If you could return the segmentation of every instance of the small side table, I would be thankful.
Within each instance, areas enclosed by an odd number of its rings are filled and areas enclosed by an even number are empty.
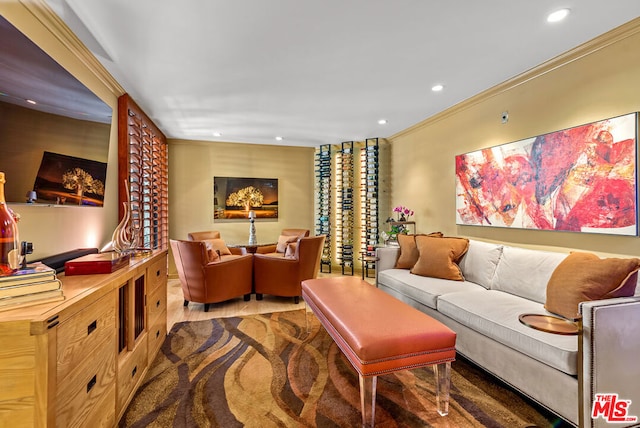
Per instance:
[[[523,324],[529,327],[542,331],[555,334],[566,335],[577,335],[579,331],[579,326],[577,322],[574,322],[555,316],[543,314],[523,314],[519,316],[519,321]]]
[[[230,248],[244,248],[248,254],[254,254],[256,253],[258,248],[261,247],[275,245],[275,243],[261,243],[257,244],[232,244],[227,246]]]
[[[362,279],[365,279],[365,277],[369,278],[369,270],[374,270],[375,272],[375,267],[370,267],[370,266],[373,262],[373,264],[379,259],[375,256],[367,255],[367,251],[361,251],[360,254],[359,260],[361,260],[362,264]]]

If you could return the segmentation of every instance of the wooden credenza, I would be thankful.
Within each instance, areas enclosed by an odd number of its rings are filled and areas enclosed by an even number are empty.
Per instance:
[[[167,251],[158,251],[147,257],[132,259],[130,265],[111,274],[95,275],[61,276],[65,301],[0,311],[0,427],[114,427],[124,412],[166,336],[167,318]]]

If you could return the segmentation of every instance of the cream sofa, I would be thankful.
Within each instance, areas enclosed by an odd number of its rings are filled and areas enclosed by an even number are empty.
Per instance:
[[[458,263],[466,280],[461,282],[415,275],[407,269],[394,269],[400,248],[384,247],[377,249],[376,281],[379,288],[447,325],[457,333],[456,351],[572,424],[588,427],[618,426],[635,426],[633,422],[608,424],[603,417],[590,418],[595,393],[617,393],[620,399],[629,400],[628,415],[640,417],[640,365],[637,361],[640,355],[640,287],[636,287],[636,296],[580,303],[581,333],[571,336],[554,334],[530,328],[519,321],[519,315],[526,313],[550,314],[544,308],[547,283],[554,269],[568,254],[542,251],[471,240],[468,251]]]

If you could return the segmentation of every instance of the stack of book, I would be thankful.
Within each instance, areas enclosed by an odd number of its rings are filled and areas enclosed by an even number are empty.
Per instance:
[[[0,276],[0,310],[7,309],[12,309],[14,305],[25,305],[38,304],[57,301],[64,299],[61,282],[56,276],[55,270],[41,263],[34,263],[29,265],[25,269],[21,269],[8,276]]]

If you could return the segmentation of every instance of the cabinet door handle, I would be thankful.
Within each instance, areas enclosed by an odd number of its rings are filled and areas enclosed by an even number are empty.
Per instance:
[[[160,307],[161,302],[159,299],[156,304],[156,307]]]
[[[137,366],[135,366],[132,371],[131,376],[132,378],[135,377],[135,376],[137,372]]]
[[[96,330],[97,326],[97,320],[95,320],[90,324],[88,325],[87,330],[87,335],[89,335],[94,331]]]
[[[97,381],[97,375],[94,375],[88,383],[86,389],[88,394],[91,390],[95,385]]]
[[[160,334],[160,333],[159,329],[156,333],[156,338],[159,338]]]

